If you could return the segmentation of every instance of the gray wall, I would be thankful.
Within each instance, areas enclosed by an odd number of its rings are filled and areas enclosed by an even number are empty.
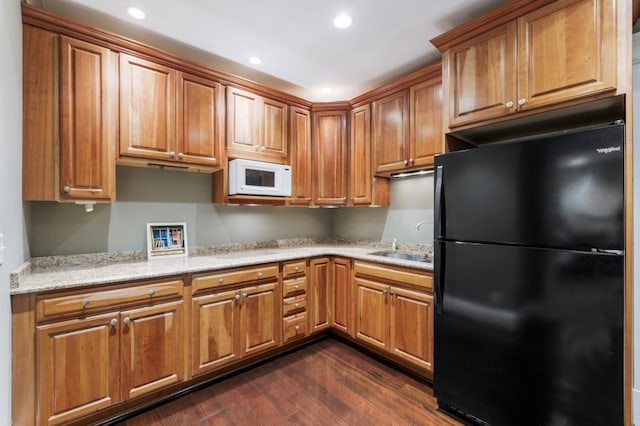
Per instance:
[[[391,180],[391,198],[389,207],[379,208],[358,208],[340,209],[335,211],[333,227],[333,234],[337,236],[391,241],[396,238],[400,244],[404,242],[427,244],[432,244],[433,238],[433,175],[417,176]],[[427,221],[418,231],[415,226],[421,221]]]
[[[2,151],[0,158],[0,199],[2,203],[0,210],[0,233],[4,234],[6,247],[4,263],[0,267],[0,347],[4,348],[0,353],[0,424],[11,424],[11,315],[9,289],[9,273],[21,264],[29,254],[25,244],[25,227],[23,209],[21,198],[21,184],[22,98],[22,36],[20,6],[20,0],[12,0],[0,2],[0,57],[2,57],[2,77],[0,81],[0,144]]]
[[[118,167],[116,178],[117,186],[116,203],[96,205],[93,213],[86,213],[83,207],[77,205],[39,202],[32,203],[29,237],[31,252],[33,256],[138,250],[146,250],[146,222],[186,222],[189,246],[200,246],[227,243],[331,235],[331,212],[323,209],[269,207],[223,206],[211,204],[211,175],[131,167]]]

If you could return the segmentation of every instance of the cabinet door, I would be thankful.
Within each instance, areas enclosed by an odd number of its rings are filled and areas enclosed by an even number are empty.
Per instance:
[[[615,32],[615,2],[610,0],[561,0],[526,15],[518,20],[519,66],[519,96],[522,109],[553,103],[595,93],[615,90],[616,78],[617,50]]]
[[[193,370],[194,374],[200,374],[217,368],[228,363],[236,361],[241,357],[240,344],[240,313],[238,301],[241,294],[237,291],[231,291],[193,298],[192,319],[192,337],[193,341],[192,356]]]
[[[263,97],[262,102],[262,118],[263,122],[262,141],[260,148],[260,154],[268,160],[269,157],[282,160],[286,159],[287,155],[288,129],[288,108],[287,104]]]
[[[36,330],[37,348],[37,381],[39,400],[38,424],[60,424],[109,406],[119,401],[119,332],[118,315],[113,313],[67,321],[50,325],[39,326]],[[110,321],[116,321],[113,326]]]
[[[389,351],[429,371],[433,370],[433,296],[395,287],[391,287],[390,292],[391,299],[390,314],[390,326]]]
[[[115,54],[108,49],[63,36],[61,40],[60,83],[60,163],[62,199],[72,200],[77,199],[104,200],[110,201],[114,198],[115,176],[115,143],[117,97],[113,86],[116,79]]]
[[[332,262],[332,297],[333,301],[332,318],[332,323],[334,327],[346,333],[351,333],[351,299],[350,295],[351,289],[351,271],[349,259],[339,258],[334,258]]]
[[[123,399],[133,398],[183,380],[184,372],[184,350],[183,325],[183,301],[169,303],[121,312],[122,324],[121,334],[122,358],[121,382]]]
[[[311,259],[309,266],[309,279],[308,283],[309,295],[308,309],[310,321],[310,325],[309,329],[311,333],[330,327],[330,302],[329,293],[331,286],[331,263],[329,258],[323,258]]]
[[[388,96],[373,103],[374,155],[375,173],[386,173],[403,169],[409,165],[409,94],[406,90]]]
[[[292,166],[292,194],[290,203],[296,205],[309,205],[311,202],[312,186],[311,152],[311,115],[309,111],[299,108],[291,107],[290,134],[290,162]]]
[[[267,349],[276,347],[280,344],[282,319],[281,306],[281,294],[278,290],[278,282],[244,288],[240,290],[242,294],[241,311],[241,349],[243,356],[249,356]]]
[[[175,70],[165,66],[124,54],[120,54],[120,156],[130,156],[154,159],[170,160],[176,157],[175,110],[176,104],[175,81]]]
[[[356,290],[356,313],[355,336],[358,339],[383,349],[387,349],[387,345],[389,330],[389,311],[387,303],[388,286],[383,284],[357,277],[354,277],[354,283]]]
[[[313,141],[313,168],[314,204],[319,205],[344,205],[347,201],[347,154],[346,111],[322,111],[313,114],[313,130],[314,134]]]
[[[239,89],[231,87],[227,87],[227,147],[229,157],[242,156],[242,152],[253,154],[258,153],[261,145],[261,97],[252,93]]]
[[[371,122],[370,105],[368,104],[352,110],[350,125],[351,135],[349,143],[350,145],[350,165],[349,169],[350,173],[349,185],[350,199],[351,203],[355,205],[371,204],[372,200],[372,186],[371,131]]]
[[[411,167],[422,167],[433,164],[435,154],[444,152],[444,141],[442,107],[442,83],[441,78],[435,78],[416,85],[410,88],[410,157],[409,162]]]
[[[517,61],[516,48],[516,24],[513,22],[494,29],[476,38],[451,48],[445,55],[445,70],[448,69],[450,109],[450,127],[505,115],[516,111],[517,94],[516,89]]]
[[[223,88],[220,83],[205,79],[178,71],[177,76],[178,87],[177,102],[177,123],[178,129],[177,158],[189,163],[216,166],[220,165],[220,157],[224,134],[224,95]]]

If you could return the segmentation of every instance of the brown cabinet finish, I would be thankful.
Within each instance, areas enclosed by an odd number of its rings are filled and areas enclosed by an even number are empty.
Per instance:
[[[240,312],[241,334],[241,351],[244,356],[249,356],[267,349],[276,347],[280,344],[281,316],[278,300],[281,296],[278,291],[278,282],[241,289],[242,296],[242,300]]]
[[[331,322],[330,307],[330,296],[329,292],[331,288],[331,260],[329,257],[313,258],[309,264],[309,269],[308,286],[309,290],[308,299],[309,316],[310,324],[309,331],[312,332],[328,328]]]
[[[375,101],[373,105],[373,136],[375,173],[381,173],[395,171],[409,166],[409,93],[407,89]]]
[[[289,150],[292,169],[292,193],[290,201],[290,205],[310,205],[312,198],[312,157],[311,128],[311,112],[302,108],[290,107],[290,145]]]
[[[266,98],[262,98],[263,120],[263,144],[261,148],[261,155],[278,159],[287,159],[288,132],[288,107],[285,103]]]
[[[223,86],[219,83],[182,72],[177,72],[177,127],[178,131],[176,150],[178,159],[191,164],[201,164],[209,166],[219,166],[224,135],[224,124],[225,110]]]
[[[121,376],[122,398],[127,400],[184,380],[184,366],[183,357],[184,351],[183,322],[183,301],[176,301],[169,303],[123,311],[120,316],[122,322],[121,327],[122,367]]]
[[[319,111],[313,113],[313,204],[318,205],[345,205],[347,201],[347,172],[348,168],[347,137],[347,111]]]
[[[120,156],[130,156],[148,159],[171,160],[177,156],[174,150],[176,133],[176,88],[176,71],[172,68],[126,54],[120,54]]]
[[[332,286],[331,290],[332,310],[332,326],[346,333],[351,334],[352,329],[351,322],[351,316],[352,312],[351,307],[351,273],[350,260],[345,258],[332,258]]]
[[[117,115],[115,108],[117,104],[115,54],[106,48],[25,25],[23,29],[23,73],[25,77],[23,84],[23,199],[43,201],[113,201],[115,194],[115,166],[114,149],[116,137]]]
[[[389,349],[392,353],[420,366],[426,370],[433,371],[433,296],[396,287],[390,287],[389,294],[391,299],[389,321]]]
[[[433,164],[435,154],[444,152],[443,144],[444,140],[442,106],[442,79],[437,77],[410,87],[410,163],[411,167],[422,168]]]
[[[355,276],[354,283],[356,290],[356,312],[355,337],[381,349],[386,349],[388,345],[389,325],[389,313],[387,295],[389,286]]]
[[[354,205],[364,205],[371,204],[372,200],[372,187],[373,181],[371,147],[371,116],[370,105],[367,104],[351,110],[350,117],[350,126],[351,136],[349,142],[350,165],[349,169],[350,177],[349,182],[350,202]]]
[[[617,84],[618,45],[616,5],[614,0],[561,0],[553,2],[541,1],[525,5],[519,15],[510,10],[511,20],[495,24],[495,19],[485,18],[462,26],[433,40],[443,52],[445,76],[450,109],[449,126],[456,127],[503,118],[513,114],[535,109],[552,109],[579,100],[615,93]]]
[[[227,291],[204,296],[194,297],[192,303],[192,337],[193,341],[192,364],[194,375],[200,374],[217,368],[240,359],[241,355],[240,343],[240,322],[238,304],[240,297],[239,291]]]
[[[54,324],[40,326],[36,327],[38,408],[36,422],[40,425],[55,425],[65,423],[81,416],[109,406],[120,400],[119,374],[120,370],[120,350],[118,312],[75,319]]]

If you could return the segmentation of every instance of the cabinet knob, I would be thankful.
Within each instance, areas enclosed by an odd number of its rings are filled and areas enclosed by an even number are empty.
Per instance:
[[[223,278],[219,278],[218,280],[218,284],[222,285],[223,283],[224,285],[224,280]]]
[[[522,98],[524,99],[519,99],[518,101],[518,105],[521,106],[525,105],[527,101],[525,100],[527,99]]]
[[[414,164],[415,163],[415,159],[411,158],[410,157],[409,162],[410,164]]]
[[[510,101],[506,102],[505,106],[508,108],[512,108],[514,106],[514,102],[513,101]]]
[[[299,290],[300,286],[299,285],[295,285],[294,288],[295,290]]]
[[[294,269],[295,272],[299,272],[300,269],[299,266],[295,266]]]
[[[130,321],[131,321],[129,317],[125,317],[123,320],[123,324],[125,324],[125,325],[130,323]]]
[[[176,154],[174,151],[171,151],[169,154],[169,155],[171,158],[175,158]]]
[[[299,306],[299,303],[296,303],[295,306],[295,308],[299,308],[300,304]]]
[[[403,162],[405,166],[408,166],[409,162],[409,160],[404,160]]]
[[[178,156],[178,157],[181,161],[184,157],[184,154],[183,153],[179,153]]]
[[[243,297],[246,298],[248,297],[248,293],[243,293]]]
[[[111,320],[110,323],[111,326],[116,326],[118,322],[118,320],[114,318],[114,319]]]
[[[393,290],[390,290],[389,293],[392,297],[395,293]]]
[[[234,296],[235,300],[240,300],[240,296],[241,295],[237,294]]]
[[[384,289],[383,292],[384,295],[387,295],[388,294],[388,290],[386,289]]]
[[[264,152],[265,150],[266,152],[266,147],[265,146],[261,146],[260,149],[260,151]]]
[[[300,330],[300,326],[298,324],[297,326],[296,324],[295,329],[296,332]]]
[[[263,273],[262,272],[258,272],[257,277],[258,275],[258,279],[261,279],[263,277]]]
[[[149,290],[148,290],[147,294],[152,297],[153,296],[155,295],[155,290],[151,289]]]
[[[69,193],[70,192],[70,188],[69,186],[65,186],[64,185],[63,190],[65,193]]]
[[[84,309],[85,308],[89,305],[90,301],[85,299],[81,301],[81,305]]]

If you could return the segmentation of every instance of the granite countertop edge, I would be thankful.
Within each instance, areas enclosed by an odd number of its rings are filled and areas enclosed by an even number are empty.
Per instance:
[[[319,256],[341,256],[384,264],[407,267],[429,271],[433,271],[433,263],[390,258],[369,253],[389,248],[384,243],[368,242],[360,242],[326,244],[318,243],[300,245],[291,247],[269,247],[265,248],[252,246],[246,249],[232,250],[226,248],[222,252],[192,256],[185,258],[162,259],[146,261],[138,259],[139,255],[132,252],[128,253],[128,257],[136,260],[125,262],[126,256],[115,261],[92,264],[74,264],[78,259],[72,259],[69,263],[60,265],[60,259],[47,267],[34,267],[38,262],[37,258],[27,261],[12,273],[10,279],[10,294],[15,295],[49,291],[70,289],[79,287],[111,284],[148,279],[154,279],[191,273],[212,272],[218,270],[272,263]],[[413,245],[405,249],[401,247],[398,251],[424,252],[424,248],[429,246]],[[108,254],[111,260],[114,255]]]

